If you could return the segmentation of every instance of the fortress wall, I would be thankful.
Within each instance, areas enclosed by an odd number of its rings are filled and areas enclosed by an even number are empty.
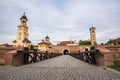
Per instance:
[[[106,46],[106,48],[113,52],[114,61],[119,60],[120,62],[120,46]]]

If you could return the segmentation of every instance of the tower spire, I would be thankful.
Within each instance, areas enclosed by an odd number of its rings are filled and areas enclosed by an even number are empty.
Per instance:
[[[24,14],[25,16],[25,11]]]
[[[21,16],[20,20],[25,19],[27,21],[28,21],[27,16],[26,18],[25,13],[24,11],[22,18]]]

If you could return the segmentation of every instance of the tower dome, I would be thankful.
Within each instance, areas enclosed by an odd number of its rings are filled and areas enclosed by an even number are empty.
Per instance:
[[[50,39],[48,35],[44,38]]]
[[[25,15],[25,11],[23,15],[20,19],[20,20],[25,19],[28,21],[27,17]]]

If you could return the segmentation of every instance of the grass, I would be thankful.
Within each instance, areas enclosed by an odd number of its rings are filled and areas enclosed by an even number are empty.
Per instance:
[[[0,63],[0,66],[4,66],[6,64]]]
[[[120,61],[114,61],[114,65],[110,66],[109,67],[118,71],[120,71]]]

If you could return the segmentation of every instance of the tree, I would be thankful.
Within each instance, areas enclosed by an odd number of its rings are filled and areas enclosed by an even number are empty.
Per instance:
[[[104,45],[104,43],[99,44],[102,45]]]
[[[118,42],[119,46],[120,44],[120,39]]]
[[[79,45],[91,45],[91,42],[86,40],[82,41],[84,40],[80,40],[79,43]]]
[[[30,50],[34,50],[34,45],[31,44],[30,46]]]
[[[107,43],[107,44],[116,45],[120,45],[120,38],[116,39],[110,39]]]
[[[113,40],[112,39],[108,39],[110,40],[106,43],[109,44],[113,44]]]

